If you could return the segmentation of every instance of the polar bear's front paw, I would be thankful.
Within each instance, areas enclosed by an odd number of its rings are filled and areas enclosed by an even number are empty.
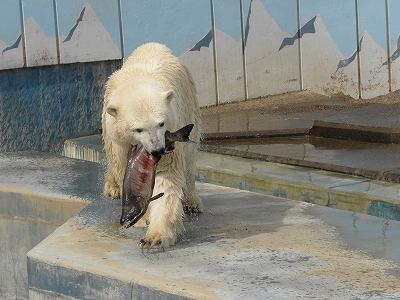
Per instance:
[[[105,182],[104,191],[104,195],[111,197],[115,199],[120,198],[120,187],[116,184],[114,184],[109,182]]]
[[[174,239],[155,233],[156,234],[148,234],[140,240],[138,246],[142,248],[153,249],[162,249],[174,244]]]

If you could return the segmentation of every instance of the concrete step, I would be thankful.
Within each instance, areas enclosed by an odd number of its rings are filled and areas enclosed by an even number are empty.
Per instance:
[[[120,202],[102,196],[101,189],[104,170],[102,165],[48,154],[32,153],[9,154],[0,154],[0,200],[3,204],[14,202],[18,197],[28,205],[31,195],[57,203],[61,199],[87,205],[77,214],[70,218],[28,253],[28,273],[29,295],[30,299],[311,299],[399,299],[400,295],[400,242],[400,222],[386,220],[363,214],[355,213],[224,187],[201,183],[197,183],[197,190],[205,205],[205,212],[198,216],[187,216],[184,220],[186,231],[179,239],[177,245],[162,251],[143,251],[135,245],[146,230],[139,228],[122,229],[119,224]],[[221,162],[228,158],[221,156]],[[0,205],[1,210],[8,205]]]
[[[312,168],[276,163],[254,159],[241,158],[239,154],[235,156],[199,151],[196,179],[201,182],[209,183],[261,193],[267,195],[277,196],[293,200],[298,200],[316,204],[350,211],[366,213],[372,215],[389,219],[400,220],[400,184],[387,182],[361,177]],[[67,141],[64,146],[64,154],[73,158],[99,162],[104,156],[102,149],[100,136],[90,136]]]

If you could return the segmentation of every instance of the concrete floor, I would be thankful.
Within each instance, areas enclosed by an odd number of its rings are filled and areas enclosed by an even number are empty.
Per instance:
[[[204,201],[206,209],[202,216],[185,218],[186,232],[179,240],[177,245],[162,252],[146,252],[137,247],[138,240],[144,234],[144,229],[133,228],[126,230],[119,226],[120,202],[100,196],[103,168],[97,164],[41,154],[6,154],[0,156],[0,192],[5,193],[20,194],[27,199],[33,195],[51,196],[89,203],[79,214],[69,220],[28,253],[28,268],[30,295],[33,299],[59,299],[63,297],[106,299],[180,299],[184,298],[213,299],[400,299],[400,222],[349,212],[228,188],[205,184],[197,184],[198,192]]]
[[[38,246],[29,252],[31,283],[34,287],[79,298],[106,295],[111,298],[143,297],[141,290],[172,299],[178,296],[199,299],[359,299],[372,297],[372,299],[398,299],[400,295],[400,253],[400,223],[357,214],[349,213],[227,188],[200,184],[198,190],[205,203],[206,212],[199,217],[189,218],[185,221],[186,232],[175,246],[163,252],[147,252],[138,248],[136,244],[145,231],[136,228],[125,230],[118,225],[119,203],[111,200],[87,207],[79,216],[70,220]]]

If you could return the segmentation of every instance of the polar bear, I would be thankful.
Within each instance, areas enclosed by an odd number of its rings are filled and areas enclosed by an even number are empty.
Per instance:
[[[200,142],[201,126],[200,111],[196,95],[195,85],[189,72],[179,61],[166,46],[156,43],[148,43],[139,47],[130,55],[121,68],[111,75],[106,85],[102,116],[102,133],[107,159],[107,169],[105,177],[104,194],[118,199],[122,193],[123,179],[127,163],[128,152],[139,143],[150,153],[158,154],[164,151],[165,143],[165,130],[174,131],[190,123],[195,125],[191,134],[191,140]],[[148,224],[147,233],[141,241],[142,246],[154,248],[166,247],[174,244],[178,235],[184,230],[182,218],[184,211],[195,212],[201,212],[203,207],[201,200],[195,193],[195,183],[194,176],[197,145],[192,143],[176,143],[175,150],[171,153],[163,155],[157,167],[154,194],[164,193],[163,197],[150,203],[148,211],[138,223],[139,227]]]

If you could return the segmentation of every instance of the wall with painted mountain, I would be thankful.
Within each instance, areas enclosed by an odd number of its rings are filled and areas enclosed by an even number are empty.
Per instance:
[[[371,98],[400,88],[400,0],[167,0],[67,0],[2,0],[0,4],[0,70],[26,67],[121,59],[128,56],[135,48],[145,42],[154,41],[166,44],[189,68],[196,83],[201,106],[210,105],[305,89],[328,95],[342,93],[355,98]]]

